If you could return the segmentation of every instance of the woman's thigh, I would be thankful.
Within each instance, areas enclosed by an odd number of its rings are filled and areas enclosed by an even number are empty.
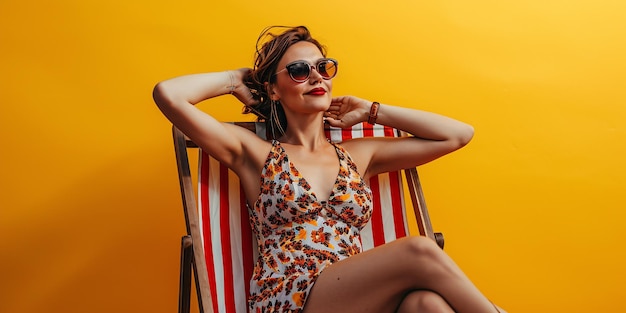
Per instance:
[[[449,274],[448,263],[452,262],[439,248],[432,240],[422,237],[410,237],[397,240],[393,242],[367,251],[345,259],[330,266],[323,271],[318,278],[307,300],[305,308],[305,313],[330,312],[395,312],[408,292],[417,289],[430,289],[436,285],[436,281]]]

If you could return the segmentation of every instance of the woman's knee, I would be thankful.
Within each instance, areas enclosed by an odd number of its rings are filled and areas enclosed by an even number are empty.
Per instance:
[[[405,247],[405,251],[410,257],[429,258],[435,261],[441,258],[444,253],[436,243],[436,242],[427,237],[419,236],[414,236],[410,237],[406,237],[404,243]]]
[[[402,301],[397,311],[399,313],[417,312],[422,313],[444,313],[454,312],[447,302],[438,294],[434,292],[425,290],[417,290],[406,295]]]
[[[407,262],[403,262],[407,267],[406,273],[416,285],[411,286],[416,289],[429,289],[430,283],[438,281],[451,273],[449,258],[445,254],[434,241],[426,237],[418,236],[403,238],[402,245],[402,258]]]

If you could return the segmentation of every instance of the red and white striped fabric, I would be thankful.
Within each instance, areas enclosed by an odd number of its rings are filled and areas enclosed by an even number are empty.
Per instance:
[[[201,151],[199,162],[198,198],[199,222],[204,249],[213,308],[214,312],[242,313],[247,311],[247,298],[252,271],[257,254],[253,235],[250,227],[245,199],[236,175],[214,159]],[[400,171],[378,175],[368,181],[374,195],[372,219],[362,231],[362,243],[365,250],[408,235],[402,181]],[[334,128],[325,130],[327,137],[333,142],[340,142],[347,139],[363,137],[398,137],[398,131],[388,127],[363,123],[346,130]],[[256,132],[261,137],[265,137],[265,127],[263,123],[255,123]]]

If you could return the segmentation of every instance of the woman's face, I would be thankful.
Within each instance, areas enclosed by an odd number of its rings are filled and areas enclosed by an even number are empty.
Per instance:
[[[270,92],[272,100],[279,100],[286,112],[289,111],[295,113],[317,113],[327,111],[331,102],[332,80],[324,80],[316,69],[310,69],[310,73],[308,79],[300,83],[293,81],[285,67],[290,63],[296,61],[304,61],[311,65],[315,66],[320,59],[324,58],[321,52],[315,44],[305,41],[301,41],[289,47],[279,62],[276,73],[276,82],[272,84]]]

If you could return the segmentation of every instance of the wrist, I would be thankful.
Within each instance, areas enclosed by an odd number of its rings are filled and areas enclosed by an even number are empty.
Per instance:
[[[226,81],[225,90],[224,94],[229,94],[233,95],[237,86],[236,83],[236,79],[234,71],[230,70],[224,72],[226,77]]]

